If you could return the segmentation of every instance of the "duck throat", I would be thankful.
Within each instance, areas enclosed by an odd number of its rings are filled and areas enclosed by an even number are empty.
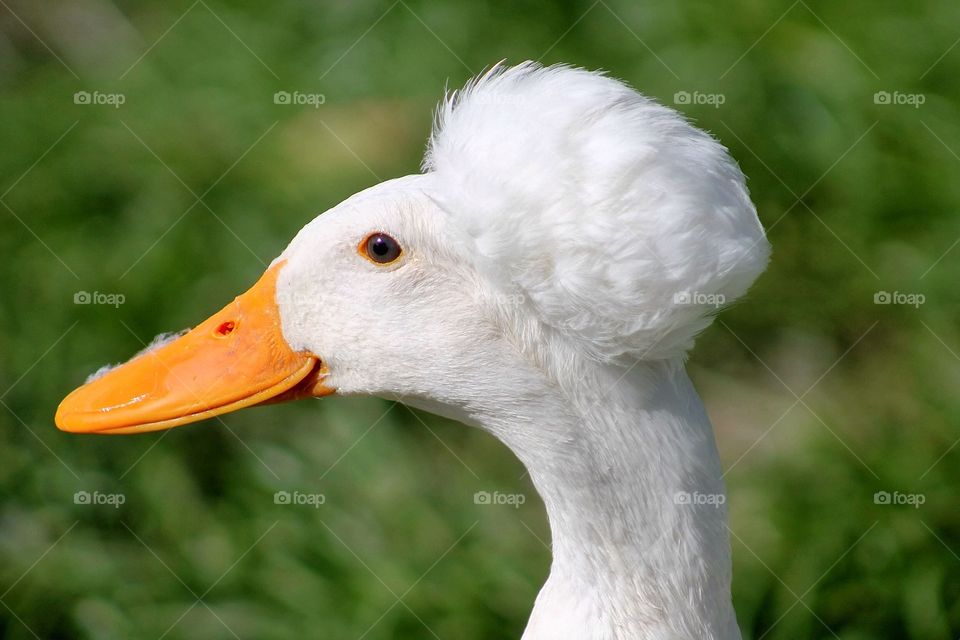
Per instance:
[[[553,558],[550,575],[537,600],[523,640],[606,639],[739,639],[730,593],[731,568],[725,492],[712,427],[693,387],[680,362],[640,363],[631,370],[595,367],[586,377],[581,371],[575,384],[551,384],[497,416],[486,415],[485,425],[510,447],[526,466],[546,506],[551,529]]]

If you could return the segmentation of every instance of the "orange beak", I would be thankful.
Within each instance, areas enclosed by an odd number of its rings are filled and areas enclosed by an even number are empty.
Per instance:
[[[313,354],[293,351],[283,337],[276,299],[277,276],[282,262],[271,267],[251,289],[195,328],[173,341],[142,354],[73,391],[60,404],[55,419],[58,428],[67,432],[125,434],[167,429],[201,420],[253,405],[331,394],[334,390],[322,384],[327,372],[321,360]]]

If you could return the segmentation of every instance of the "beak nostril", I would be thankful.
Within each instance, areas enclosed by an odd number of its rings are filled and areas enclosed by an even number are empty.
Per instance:
[[[236,324],[233,320],[229,321],[226,321],[220,324],[215,330],[215,335],[218,337],[224,337],[232,333],[235,328]]]

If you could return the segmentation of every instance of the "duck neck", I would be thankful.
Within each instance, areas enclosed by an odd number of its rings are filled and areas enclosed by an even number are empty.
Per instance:
[[[642,362],[625,373],[623,368],[594,365],[588,376],[579,368],[576,384],[548,383],[498,417],[488,415],[487,426],[521,458],[545,504],[551,529],[553,558],[550,575],[538,598],[523,640],[601,639],[740,639],[729,592],[731,573],[725,492],[712,429],[701,403],[680,362]]]

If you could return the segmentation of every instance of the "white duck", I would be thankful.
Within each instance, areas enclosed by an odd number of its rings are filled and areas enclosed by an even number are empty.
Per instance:
[[[169,428],[258,403],[334,393],[393,397],[487,430],[506,444],[525,465],[548,510],[553,542],[553,563],[523,636],[525,640],[646,639],[739,639],[730,592],[731,566],[723,481],[711,425],[683,365],[696,334],[709,325],[717,306],[740,297],[767,264],[769,248],[740,171],[720,144],[673,112],[600,73],[525,63],[510,69],[499,65],[441,104],[421,174],[390,180],[357,194],[306,225],[253,288],[192,331],[90,381],[63,400],[55,418],[59,428],[72,432],[129,433]]]

